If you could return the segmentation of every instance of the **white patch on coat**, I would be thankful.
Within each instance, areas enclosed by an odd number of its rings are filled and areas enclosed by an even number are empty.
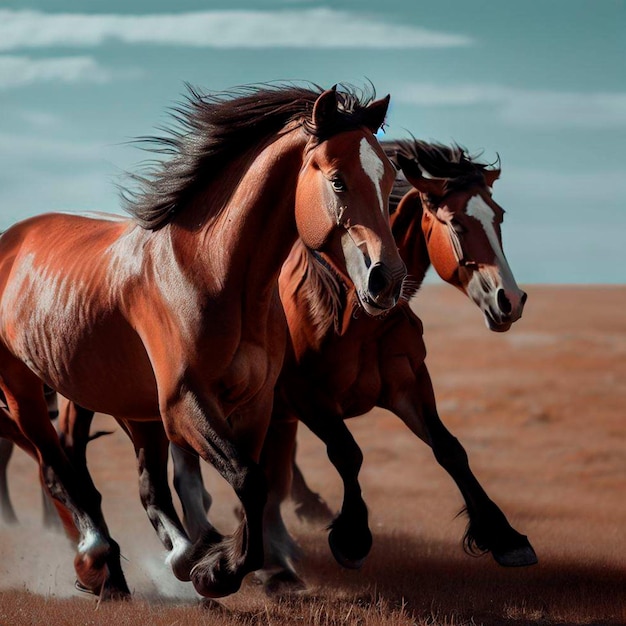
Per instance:
[[[480,195],[475,195],[468,201],[465,212],[468,216],[473,217],[479,221],[483,227],[488,240],[494,252],[503,282],[504,288],[518,289],[517,284],[505,256],[499,241],[495,228],[495,214],[493,210],[484,200]]]
[[[383,202],[381,187],[381,183],[384,175],[384,165],[382,161],[365,137],[361,139],[359,154],[361,163],[363,169],[374,185],[377,195],[379,203],[379,208],[383,213],[385,208]]]
[[[16,355],[41,377],[47,372],[56,380],[65,365],[64,358],[70,356],[75,348],[77,326],[85,329],[90,323],[89,301],[84,297],[84,286],[73,277],[37,263],[34,253],[28,253],[16,263],[0,305],[0,327],[7,343]]]
[[[144,252],[144,248],[147,242],[147,232],[136,224],[131,223],[130,227],[113,243],[109,247],[104,254],[109,256],[109,273],[111,277],[111,283],[113,288],[120,287],[129,280],[140,276],[143,268]]]
[[[83,533],[82,538],[77,547],[78,552],[82,554],[91,553],[95,551],[103,551],[109,548],[109,544],[99,532],[93,528],[89,528]]]
[[[167,534],[172,545],[172,549],[167,554],[165,561],[166,565],[172,568],[172,563],[180,558],[191,549],[191,544],[187,537],[182,534],[170,521],[167,516],[154,507],[153,511],[158,517],[163,530]]]
[[[159,290],[170,311],[174,314],[184,337],[192,339],[199,327],[201,314],[200,309],[200,294],[198,289],[179,265],[170,234],[164,229],[153,237],[154,244],[151,251],[152,256],[155,285]]]

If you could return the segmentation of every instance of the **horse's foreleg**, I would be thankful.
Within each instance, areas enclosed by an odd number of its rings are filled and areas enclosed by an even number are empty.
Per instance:
[[[78,543],[75,567],[80,585],[104,598],[127,596],[129,591],[121,569],[119,546],[109,535],[100,507],[101,498],[88,473],[78,472],[72,467],[62,449],[56,432],[50,421],[41,385],[28,371],[20,367],[18,375],[14,371],[9,383],[5,377],[5,392],[11,416],[22,438],[21,444],[18,436],[15,440],[21,447],[26,439],[25,449],[36,454],[39,462],[42,480],[52,496],[59,504],[59,513],[70,512],[73,524],[68,520],[63,521],[69,533],[78,533]]]
[[[4,523],[9,524],[16,524],[18,520],[10,498],[7,477],[7,467],[13,452],[14,444],[7,439],[0,439],[0,515]]]
[[[243,516],[239,526],[233,535],[221,538],[214,531],[199,540],[196,545],[199,557],[191,572],[191,579],[197,591],[204,596],[219,597],[233,593],[238,590],[245,575],[261,567],[263,563],[262,515],[267,493],[266,482],[259,466],[241,450],[253,450],[254,446],[261,448],[271,409],[271,396],[264,401],[257,401],[254,412],[249,415],[238,414],[236,418],[241,436],[236,446],[234,433],[219,409],[187,389],[172,399],[164,411],[164,419],[170,440],[182,446],[189,446],[205,460],[213,465],[234,490],[242,505]],[[200,547],[203,553],[200,557]]]
[[[145,422],[126,421],[124,425],[134,445],[138,465],[140,499],[150,521],[155,529],[160,540],[168,551],[166,562],[179,580],[190,581],[190,572],[193,566],[192,557],[193,547],[174,508],[168,482],[167,469],[169,442],[165,434],[161,421]]]
[[[183,523],[191,540],[195,542],[204,535],[208,536],[213,528],[206,516],[212,503],[212,498],[204,486],[198,455],[194,452],[188,451],[172,443],[169,447],[173,462],[173,481],[183,509]]]
[[[464,540],[464,545],[467,552],[477,554],[490,551],[497,562],[504,566],[522,566],[531,565],[537,562],[537,557],[527,538],[512,528],[502,511],[488,496],[470,469],[466,452],[461,444],[447,429],[438,416],[432,383],[426,367],[423,363],[416,373],[414,386],[389,394],[393,399],[387,407],[401,418],[414,433],[432,447],[436,460],[448,473],[456,483],[465,501],[469,521]]]
[[[326,444],[328,457],[342,478],[344,489],[344,496],[341,511],[330,525],[329,544],[336,559],[342,566],[353,569],[361,567],[372,546],[372,537],[368,522],[368,510],[362,497],[358,476],[363,460],[362,452],[344,422],[341,416],[327,414],[311,416],[306,410],[300,410],[298,416],[308,428]]]

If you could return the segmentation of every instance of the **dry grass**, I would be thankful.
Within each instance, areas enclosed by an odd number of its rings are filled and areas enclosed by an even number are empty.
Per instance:
[[[371,625],[586,624],[626,624],[626,420],[626,288],[565,289],[533,288],[524,319],[507,335],[492,335],[482,328],[477,310],[450,289],[427,288],[416,304],[425,322],[429,361],[443,419],[467,447],[475,473],[518,530],[528,534],[541,560],[538,566],[513,571],[500,568],[488,557],[475,559],[465,555],[459,547],[465,520],[454,517],[463,504],[451,480],[436,464],[429,450],[415,440],[398,420],[381,411],[349,424],[366,455],[361,479],[370,509],[375,545],[366,565],[358,573],[341,569],[330,556],[323,529],[302,526],[290,512],[287,519],[306,554],[300,566],[309,591],[293,598],[270,599],[248,579],[240,592],[218,603],[202,603],[188,586],[175,582],[162,564],[163,552],[138,502],[132,451],[120,433],[92,444],[90,466],[104,497],[105,513],[128,561],[123,564],[135,598],[130,602],[97,606],[94,599],[73,591],[72,552],[64,539],[40,531],[36,472],[28,458],[16,454],[10,475],[16,506],[24,523],[17,529],[0,528],[0,624],[136,624],[305,625],[326,626],[349,624]],[[336,508],[340,500],[340,483],[329,467],[322,446],[306,431],[300,434],[302,467],[311,484]],[[229,490],[210,472],[205,473],[216,502],[213,517],[223,531],[232,526],[234,500]]]

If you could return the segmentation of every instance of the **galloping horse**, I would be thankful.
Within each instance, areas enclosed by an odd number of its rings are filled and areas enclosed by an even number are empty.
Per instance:
[[[79,405],[116,416],[127,426],[137,454],[142,502],[168,553],[176,577],[192,581],[199,594],[216,597],[237,591],[245,574],[263,565],[262,514],[268,488],[258,461],[271,414],[274,386],[281,367],[286,341],[285,322],[276,287],[279,271],[297,237],[313,249],[319,250],[338,274],[353,283],[362,307],[376,317],[396,304],[405,270],[388,227],[388,197],[396,172],[373,135],[384,121],[389,99],[363,102],[353,92],[289,86],[265,86],[208,96],[192,91],[187,105],[177,111],[181,127],[157,145],[171,157],[159,163],[148,177],[138,177],[141,190],[129,198],[130,219],[100,219],[59,214],[46,214],[17,224],[0,236],[0,384],[9,408],[0,412],[0,436],[13,440],[39,461],[42,479],[52,494],[68,530],[78,541],[75,567],[80,585],[106,598],[129,594],[120,563],[119,546],[110,536],[99,505],[101,499],[88,473],[74,471],[48,418],[42,381]],[[192,546],[173,507],[166,478],[167,440],[162,438],[163,428],[172,442],[212,463],[234,490],[242,504],[242,519],[233,536],[223,537],[212,528]]]
[[[345,418],[362,415],[376,406],[387,408],[403,420],[412,432],[432,447],[436,460],[452,476],[464,499],[469,520],[463,543],[470,554],[490,551],[497,562],[504,566],[525,566],[538,562],[528,539],[513,529],[500,509],[488,496],[469,468],[466,451],[440,421],[426,361],[421,322],[408,305],[409,292],[396,308],[380,320],[359,314],[356,288],[342,280],[322,257],[297,242],[279,276],[280,297],[287,317],[291,341],[277,386],[273,415],[261,460],[270,484],[265,516],[265,567],[260,574],[269,589],[303,585],[291,565],[298,550],[281,520],[280,504],[289,496],[297,424],[300,419],[327,445],[328,456],[345,483],[342,509],[330,527],[329,544],[337,560],[346,567],[358,568],[371,548],[372,538],[358,480],[363,455],[344,422]],[[383,145],[409,182],[399,180],[392,195],[392,229],[415,291],[420,285],[431,262],[443,279],[468,295],[482,310],[487,326],[494,331],[505,332],[521,315],[527,295],[518,287],[503,253],[500,228],[504,211],[492,198],[492,185],[501,173],[471,159],[463,149],[415,141]],[[179,490],[191,537],[201,532],[207,522],[202,510],[192,510],[202,499],[185,495],[202,491],[197,463],[189,455],[175,454],[175,483],[185,487]],[[319,505],[318,495],[309,493],[308,502]],[[307,515],[305,504],[298,513]]]

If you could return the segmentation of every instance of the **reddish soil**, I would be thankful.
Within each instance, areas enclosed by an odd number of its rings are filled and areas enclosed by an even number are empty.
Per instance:
[[[95,600],[73,590],[72,550],[66,538],[42,530],[40,496],[34,463],[17,451],[10,467],[10,484],[21,527],[0,529],[0,624],[147,624],[435,624],[626,623],[626,287],[528,287],[529,299],[524,317],[507,335],[488,332],[477,309],[460,294],[445,286],[426,286],[414,304],[424,322],[429,364],[443,420],[467,449],[474,472],[517,529],[528,535],[540,559],[539,566],[510,570],[499,568],[490,557],[470,558],[461,549],[465,520],[456,516],[463,503],[457,489],[426,448],[395,417],[380,410],[349,424],[366,456],[361,476],[376,544],[365,566],[358,572],[342,570],[331,558],[323,529],[300,524],[289,507],[287,521],[305,551],[300,568],[310,589],[297,599],[268,599],[259,588],[246,581],[241,591],[217,605],[200,602],[189,585],[176,582],[163,563],[163,551],[138,501],[133,451],[121,431],[92,443],[88,462],[103,496],[105,515],[127,561],[122,563],[136,598],[131,602],[102,605],[94,612]],[[311,485],[336,509],[340,501],[341,487],[320,443],[303,429],[300,435],[300,464]],[[223,531],[233,527],[235,499],[221,479],[208,469],[205,476],[215,500],[212,518]],[[100,416],[96,428],[111,428],[110,418]]]

